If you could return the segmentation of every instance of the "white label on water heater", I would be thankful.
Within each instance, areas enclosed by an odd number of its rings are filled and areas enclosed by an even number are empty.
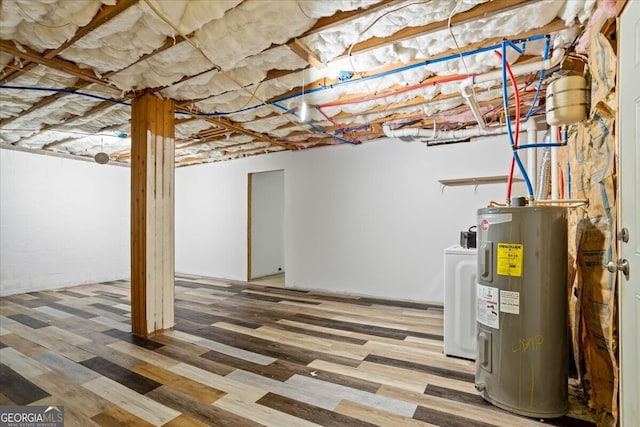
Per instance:
[[[513,314],[519,314],[519,292],[512,291],[508,291],[500,290],[499,296],[500,306],[500,311],[503,312]]]
[[[498,301],[499,289],[494,287],[490,287],[478,284],[477,285],[477,321],[491,328],[499,329],[499,308]]]

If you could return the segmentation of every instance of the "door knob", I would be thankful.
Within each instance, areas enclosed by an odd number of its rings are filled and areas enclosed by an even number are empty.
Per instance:
[[[621,271],[624,275],[627,280],[629,280],[630,274],[629,267],[629,263],[627,259],[621,259],[616,262],[612,260],[608,261],[607,263],[602,265],[610,272],[615,273]]]

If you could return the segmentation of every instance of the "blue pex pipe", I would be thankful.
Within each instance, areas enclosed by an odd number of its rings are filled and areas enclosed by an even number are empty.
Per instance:
[[[469,56],[485,52],[493,51],[503,46],[504,42],[501,43],[459,54],[458,53],[439,58],[433,60],[429,60],[391,70],[377,74],[364,77],[360,79],[354,79],[338,82],[334,84],[306,90],[303,92],[306,94],[314,93],[348,84],[351,84],[376,79],[417,68],[451,60]],[[542,40],[549,36],[545,35],[536,35],[525,39],[509,41],[509,43],[521,43]],[[274,100],[272,103],[281,102],[300,96],[303,93],[297,93]]]
[[[572,189],[571,170],[571,164],[569,160],[567,163],[567,173],[568,193],[568,198],[571,199],[572,197]]]
[[[55,92],[71,94],[80,96],[84,96],[105,101],[111,102],[115,104],[118,104],[130,106],[131,104],[126,102],[115,99],[72,90],[61,88],[53,88],[31,87],[18,86],[4,85],[0,85],[0,89],[25,90],[38,91]]]
[[[543,66],[540,73],[540,76],[533,101],[532,102],[530,108],[525,117],[525,121],[526,120],[531,117],[534,112],[534,108],[538,100],[541,89],[542,83],[544,79],[545,75],[545,70]],[[546,36],[546,42],[543,60],[547,61],[548,57],[550,48],[550,36]]]
[[[318,92],[349,84],[371,80],[429,65],[469,56],[494,50],[501,47],[504,43],[478,49],[460,54],[454,54],[432,60],[428,60],[392,70],[358,79],[354,79],[341,81],[331,85],[319,87],[304,91],[305,94]],[[131,105],[129,103],[119,100],[67,89],[46,88],[38,87],[25,87],[1,85],[0,89],[9,89],[60,92],[89,97],[124,105]],[[213,117],[224,116],[249,111],[267,105],[267,103],[263,103],[231,112],[199,113],[191,113],[176,111],[176,114],[206,117]],[[547,35],[536,35],[523,39],[509,41],[517,50],[521,50],[514,44],[540,40],[550,37]],[[283,107],[275,104],[297,97],[302,96],[302,92],[300,92],[268,102],[286,111]]]
[[[511,125],[510,117],[508,113],[509,110],[507,84],[507,77],[506,42],[503,42],[501,46],[502,54],[502,69],[503,91],[503,102],[508,133],[511,146],[514,148],[515,142]],[[518,153],[515,149],[513,152],[513,156],[520,172],[524,179],[527,189],[528,196],[533,198],[534,194],[530,180]],[[518,90],[516,86],[515,90]]]
[[[520,145],[519,146],[514,148],[514,150],[528,149],[533,148],[544,148],[559,147],[563,147],[567,145],[565,141],[564,143],[539,143]]]
[[[506,43],[520,54],[523,54],[524,52],[524,46],[523,47],[523,48],[518,47],[514,42],[507,40],[505,40],[504,43]],[[523,41],[523,46],[524,44],[524,42]]]

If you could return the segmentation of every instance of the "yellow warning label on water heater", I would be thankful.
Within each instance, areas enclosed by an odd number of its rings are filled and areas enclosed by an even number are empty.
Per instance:
[[[524,245],[520,244],[504,243],[497,243],[497,275],[522,277],[523,255],[523,249]]]

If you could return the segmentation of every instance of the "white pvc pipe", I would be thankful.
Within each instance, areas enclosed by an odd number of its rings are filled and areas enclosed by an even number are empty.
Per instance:
[[[464,129],[452,131],[439,131],[434,127],[433,129],[411,128],[405,128],[393,130],[387,125],[383,125],[383,131],[386,137],[416,137],[427,141],[443,139],[451,139],[451,140],[481,136],[506,134],[508,131],[506,126],[488,128],[482,125],[484,122],[480,108],[470,95],[467,88],[469,88],[474,84],[502,79],[502,70],[496,70],[483,74],[474,76],[470,76],[461,82],[461,94],[469,106],[480,127],[469,129]],[[561,47],[556,47],[550,59],[523,64],[515,65],[511,67],[514,75],[522,75],[537,71],[543,68],[547,70],[559,64],[564,56],[565,49]]]
[[[460,87],[460,92],[464,101],[469,107],[480,128],[485,130],[486,124],[479,106],[472,94],[472,87],[474,84],[497,80],[502,78],[502,70],[496,70],[494,71],[474,76],[470,76],[466,79],[462,80]],[[538,71],[542,68],[546,70],[551,68],[559,64],[564,56],[565,50],[560,47],[553,50],[551,58],[530,63],[515,65],[511,67],[513,74],[516,76],[527,74]],[[532,175],[535,176],[535,170]]]
[[[471,83],[465,85],[461,85],[460,91],[464,101],[470,108],[471,111],[478,124],[478,128],[485,129],[486,127],[486,123],[484,119],[483,115],[477,102],[473,95]]]
[[[558,157],[557,147],[551,147],[551,195],[550,199],[554,200],[558,199],[558,166],[557,168],[558,160],[557,155]],[[550,130],[551,136],[551,143],[558,143],[558,126],[551,126]]]
[[[538,71],[543,68],[547,70],[554,67],[560,63],[565,53],[565,49],[561,47],[556,47],[553,52],[551,58],[534,62],[523,64],[517,64],[511,66],[512,71],[515,76],[523,75]],[[461,85],[476,84],[495,80],[502,79],[502,69],[493,71],[475,76],[471,76],[462,81]]]
[[[492,127],[481,129],[477,127],[473,128],[445,131],[441,131],[436,129],[412,128],[403,128],[392,130],[387,124],[383,124],[382,128],[385,136],[392,138],[411,137],[419,138],[426,142],[434,140],[452,140],[484,136],[505,134],[509,131],[506,126]]]
[[[535,195],[536,188],[537,166],[537,148],[528,148],[527,151],[527,173],[529,177]],[[527,121],[526,125],[527,133],[527,144],[535,144],[537,141],[537,124],[534,118],[530,117]]]

